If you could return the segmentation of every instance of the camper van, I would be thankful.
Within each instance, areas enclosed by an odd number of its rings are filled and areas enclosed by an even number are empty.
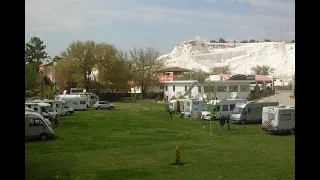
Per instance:
[[[30,139],[39,138],[42,140],[45,140],[49,138],[53,137],[54,133],[50,123],[49,125],[47,120],[42,116],[39,114],[35,112],[25,112],[25,138],[26,140]]]
[[[293,106],[271,106],[267,107],[264,107],[262,113],[262,129],[269,131],[273,133],[280,133],[289,132],[292,134],[296,133],[295,132],[295,107]]]
[[[41,103],[39,102],[45,103],[49,103],[54,111],[58,113],[60,115],[69,115],[74,113],[74,111],[71,107],[67,106],[65,101],[63,100],[50,100],[44,99],[46,100],[35,100],[32,102]]]
[[[169,101],[169,107],[173,112],[178,113],[182,112],[183,110],[184,104],[184,100],[186,99],[173,99]]]
[[[96,94],[92,93],[86,92],[86,89],[82,88],[70,88],[70,95],[86,95],[88,98],[89,104],[93,105],[94,104],[98,101],[99,101],[99,97]]]
[[[194,114],[196,114],[200,116],[202,111],[203,111],[204,107],[204,105],[203,100],[198,99],[194,98],[192,98],[184,100],[184,107],[183,112],[182,112],[180,117],[184,117],[186,118],[190,117]]]
[[[62,94],[64,95],[59,95],[57,98],[57,100],[64,100],[68,106],[75,110],[87,110],[89,107],[89,103],[87,97],[88,96],[82,95],[72,95]]]
[[[52,121],[58,118],[58,113],[54,111],[50,104],[49,103],[45,103],[39,102],[40,103],[34,102],[28,102],[30,103],[25,103],[25,107],[31,108],[32,109],[36,112],[40,114],[44,117],[47,118]]]
[[[245,124],[250,123],[261,123],[262,121],[262,109],[263,107],[272,106],[277,106],[280,104],[277,102],[260,102],[248,101],[246,102],[240,102],[236,104],[234,109],[231,114],[230,119],[232,122],[237,123]]]
[[[213,115],[213,119],[220,119],[221,116],[226,117],[230,116],[234,108],[236,103],[241,102],[245,102],[248,100],[242,99],[225,99],[221,100],[212,100],[207,103],[207,104],[213,108],[217,108],[215,110],[215,114]],[[202,113],[201,118],[205,120],[210,120],[211,114],[209,110],[204,110],[206,111],[202,111]]]

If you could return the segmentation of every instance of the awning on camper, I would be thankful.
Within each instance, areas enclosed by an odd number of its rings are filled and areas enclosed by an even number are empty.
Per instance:
[[[269,77],[262,75],[256,75],[255,78],[256,82],[259,82],[272,83],[272,79],[269,78]]]

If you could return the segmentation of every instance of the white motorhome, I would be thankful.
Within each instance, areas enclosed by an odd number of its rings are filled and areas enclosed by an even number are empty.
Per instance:
[[[245,102],[248,100],[242,99],[224,99],[222,100],[212,100],[207,103],[210,108],[215,108],[215,114],[213,115],[213,119],[220,119],[221,116],[226,117],[230,116],[237,102]],[[207,111],[202,111],[202,113],[201,118],[205,120],[210,120],[211,116],[210,110],[205,110]]]
[[[261,123],[262,129],[263,129],[273,133],[280,133],[289,132],[292,134],[296,133],[295,132],[295,107],[293,106],[268,106],[270,107],[265,107],[263,108],[262,117],[262,125]]]
[[[184,108],[183,109],[184,105],[184,100],[186,99],[173,99],[169,101],[169,107],[172,111],[177,113],[178,112],[182,112]]]
[[[48,120],[39,114],[35,112],[25,112],[25,139],[28,140],[26,139],[40,138],[41,140],[45,140],[49,138],[53,137],[54,133],[53,128],[52,130],[51,124],[48,123]]]
[[[82,88],[70,88],[70,95],[86,95],[88,98],[88,100],[91,105],[97,103],[95,102],[99,101],[99,97],[96,94],[92,93],[86,92],[86,89]]]
[[[62,94],[64,95],[59,95],[57,98],[57,100],[64,100],[68,106],[75,110],[87,110],[89,108],[89,104],[87,96],[83,95],[72,95]]]
[[[191,117],[195,114],[200,117],[202,112],[204,108],[204,105],[203,100],[198,99],[194,98],[189,98],[191,99],[185,99],[184,102],[184,108],[182,113],[181,111],[181,117]]]
[[[47,118],[52,121],[58,118],[58,113],[54,111],[50,104],[48,103],[42,103],[32,102],[28,102],[30,103],[25,103],[25,107],[31,108],[32,109],[36,112],[40,114],[44,117]]]
[[[60,115],[70,115],[74,113],[74,109],[66,105],[66,102],[63,100],[48,100],[44,99],[46,100],[35,100],[32,102],[40,103],[38,102],[48,103],[50,104],[54,111],[55,111]]]
[[[81,93],[85,91],[85,89],[83,88],[70,88],[70,95],[73,95]]]
[[[277,106],[280,104],[277,102],[260,102],[249,101],[245,102],[240,102],[236,104],[234,109],[230,117],[230,120],[235,123],[240,123],[244,125],[244,124],[251,123],[261,123],[262,121],[262,109],[263,107],[272,106]]]

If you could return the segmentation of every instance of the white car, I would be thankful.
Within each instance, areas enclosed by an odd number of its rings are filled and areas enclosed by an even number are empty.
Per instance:
[[[210,112],[208,111],[202,111],[201,118],[204,120],[210,120],[211,116],[210,117]]]
[[[115,108],[115,105],[107,102],[108,101],[98,101],[93,105],[95,109],[99,110],[104,109],[109,109],[111,110]]]

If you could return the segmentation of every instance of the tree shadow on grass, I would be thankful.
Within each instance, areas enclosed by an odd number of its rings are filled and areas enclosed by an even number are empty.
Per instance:
[[[147,177],[152,175],[152,173],[151,172],[147,172],[140,169],[139,170],[129,169],[116,169],[114,170],[110,170],[97,172],[99,179],[108,180],[129,179],[139,179]]]

